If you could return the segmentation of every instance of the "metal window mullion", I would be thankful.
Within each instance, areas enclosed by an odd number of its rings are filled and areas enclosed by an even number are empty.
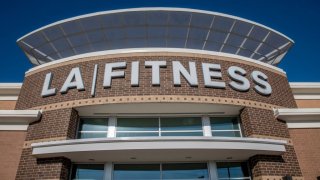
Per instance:
[[[77,54],[77,53],[73,46],[71,42],[67,36],[63,28],[59,25],[57,25],[58,27],[62,32],[64,37],[67,41],[70,48],[71,50],[72,48],[73,53],[76,54]]]
[[[109,131],[78,131],[81,133],[104,133]]]
[[[203,45],[202,50],[204,49],[207,41],[208,41],[209,35],[210,35],[213,24],[214,24],[215,17],[214,15],[210,25],[208,32],[206,36],[206,38]]]
[[[203,115],[202,120],[203,136],[206,136],[211,137],[212,135],[211,127],[210,118],[209,116],[204,116]]]
[[[139,133],[146,133],[155,132],[159,132],[157,131],[116,131],[118,132],[125,133],[123,132],[127,133],[125,132]]]
[[[162,168],[163,163],[160,163],[160,179],[162,180],[163,178],[163,166]]]
[[[159,134],[158,134],[161,138],[161,119],[162,118],[158,117],[158,121],[159,129],[158,128]]]
[[[278,48],[277,48],[265,55],[265,57],[271,56],[272,54],[277,53],[286,47],[291,43],[289,42],[286,43]],[[262,58],[258,59],[261,60],[261,59]]]
[[[269,31],[266,35],[262,41],[253,52],[250,57],[251,59],[254,55],[255,54],[256,54],[261,47],[264,42],[265,42],[269,35],[270,35],[271,31]]]
[[[112,180],[113,168],[113,164],[110,162],[108,162],[104,164],[104,180]]]
[[[187,47],[188,37],[189,39],[190,26],[191,26],[192,16],[194,14],[191,13],[189,22],[187,34],[184,47],[185,48]]]
[[[34,50],[35,52],[35,48],[24,41],[19,41],[24,44],[30,48],[30,52],[34,58],[38,63],[40,65],[41,65],[40,61],[38,59],[38,57],[37,59],[34,53],[35,53]]]
[[[116,137],[116,130],[117,118],[115,117],[109,117],[108,120],[108,132],[107,137],[109,138]]]
[[[47,35],[46,35],[44,31],[40,31],[41,33],[41,34],[47,42],[52,48],[59,57],[60,58],[62,58],[61,54],[60,54],[54,45],[49,39]]]
[[[224,47],[224,46],[226,43],[235,25],[236,21],[235,19],[234,21],[228,33],[228,34],[225,39],[219,51],[220,53]]]
[[[91,41],[89,39],[88,34],[87,36],[87,31],[85,31],[82,23],[81,20],[76,21],[78,22],[81,28],[81,33],[83,33],[87,40],[88,44],[93,52],[93,49],[94,51]],[[93,32],[95,31],[93,30],[92,30]]]
[[[166,47],[168,47],[168,38],[169,26],[170,12],[167,12],[167,19],[166,30],[165,39],[166,43]]]
[[[164,132],[203,132],[203,130],[167,130],[165,131],[161,131]]]
[[[240,118],[238,116],[237,121],[237,122],[240,134],[240,137],[243,137],[242,131],[240,123]]]
[[[252,27],[251,28],[242,42],[240,46],[235,54],[237,55],[240,51],[242,48],[243,50],[243,46],[247,40],[253,30],[255,26],[256,25],[252,25]]]
[[[218,178],[217,167],[216,162],[212,161],[209,161],[208,164],[210,180],[217,180]]]
[[[124,41],[126,47],[128,43],[128,38],[129,40],[127,32],[128,30],[128,28],[133,27],[135,26],[133,26],[127,25],[129,26],[125,25],[126,22],[123,14],[120,14],[119,21],[123,20],[121,21],[124,23],[121,27],[121,25],[118,27],[114,27],[117,29],[121,28],[125,29],[124,34],[124,39],[123,37]]]
[[[105,41],[108,48],[108,42],[107,44],[108,40],[108,37],[105,30],[107,29],[103,27],[105,26],[103,26],[104,24],[103,20],[101,20],[101,16],[100,18],[98,18],[99,23],[101,27],[101,30],[103,34],[104,43]]]
[[[226,132],[237,131],[241,131],[239,130],[212,130],[210,131],[219,132]]]

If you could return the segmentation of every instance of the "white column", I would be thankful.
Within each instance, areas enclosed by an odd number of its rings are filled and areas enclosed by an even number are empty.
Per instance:
[[[207,116],[203,116],[202,119],[203,132],[204,136],[206,136],[211,137],[212,135],[210,122],[210,118]]]
[[[216,163],[213,161],[209,161],[209,166],[210,180],[218,180],[218,176]]]
[[[107,162],[106,164],[105,162],[104,169],[104,180],[112,180],[112,174],[113,164],[111,162]]]
[[[110,138],[115,137],[116,135],[116,117],[110,117],[108,121],[108,132],[107,137]]]

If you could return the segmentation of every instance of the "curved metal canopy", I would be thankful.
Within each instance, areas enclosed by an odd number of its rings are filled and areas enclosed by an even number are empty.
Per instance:
[[[18,44],[26,54],[30,60],[32,64],[37,65],[77,55],[100,51],[131,48],[179,48],[203,50],[227,53],[242,56],[275,65],[279,63],[289,49],[293,44],[292,40],[279,32],[257,23],[237,17],[224,14],[207,11],[179,8],[136,8],[132,9],[117,10],[101,12],[80,16],[60,21],[38,29],[24,36],[17,40]]]

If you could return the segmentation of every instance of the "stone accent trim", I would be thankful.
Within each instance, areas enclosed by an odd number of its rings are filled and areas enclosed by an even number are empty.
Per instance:
[[[185,57],[202,58],[217,59],[230,62],[235,62],[248,65],[257,67],[273,72],[282,76],[286,77],[286,74],[280,71],[270,68],[269,67],[260,65],[256,63],[228,57],[210,55],[193,53],[177,52],[134,52],[132,53],[110,54],[111,55],[96,56],[88,57],[77,59],[72,60],[59,63],[43,67],[43,68],[33,70],[26,73],[25,76],[26,77],[39,72],[53,68],[72,64],[84,62],[91,61],[99,60],[109,58],[125,58],[129,57],[154,56],[170,56]]]
[[[279,137],[273,136],[259,135],[253,134],[255,135],[250,135],[249,137],[255,138],[268,139],[283,140],[287,141],[287,145],[289,145],[293,146],[293,144],[292,139],[288,138]]]
[[[57,141],[64,140],[68,139],[65,137],[58,137],[54,138],[47,138],[34,140],[26,141],[24,142],[23,146],[24,150],[26,148],[31,148],[31,144],[33,143],[46,142]]]
[[[186,96],[164,95],[153,95],[151,96],[129,96],[109,97],[86,99],[75,100],[63,102],[44,105],[45,106],[39,106],[31,108],[32,109],[40,110],[45,111],[56,110],[60,109],[78,107],[92,105],[108,104],[131,103],[148,103],[152,102],[157,103],[165,102],[198,103],[221,104],[235,105],[251,107],[255,107],[255,108],[271,110],[275,108],[281,108],[281,106],[272,105],[272,104],[265,103],[254,101],[241,99],[225,98],[214,97],[202,96]]]

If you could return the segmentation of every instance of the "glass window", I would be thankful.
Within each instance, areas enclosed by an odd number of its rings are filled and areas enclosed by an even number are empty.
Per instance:
[[[178,117],[170,118],[164,118],[118,118],[117,123],[117,130],[116,137],[125,137],[160,136],[203,136],[202,126],[202,122],[201,118],[187,117],[182,118]]]
[[[150,180],[150,179],[154,180],[161,179],[160,164],[117,164],[115,165],[114,166],[113,179],[116,180],[141,180],[146,179]]]
[[[210,118],[212,134],[212,136],[216,136],[233,137],[241,137],[241,132],[239,122],[237,117],[214,117]]]
[[[209,179],[209,174],[208,169],[206,163],[170,163],[166,164],[115,164],[114,169],[113,176],[114,180],[138,180],[146,179],[150,180],[150,179],[154,180],[161,179],[183,179],[187,180],[196,179]]]
[[[218,178],[221,179],[250,179],[248,165],[247,167],[247,163],[241,162],[218,162],[217,165]]]
[[[96,138],[107,137],[108,125],[108,119],[104,118],[81,118],[80,121],[78,134],[78,138],[82,139],[87,138]]]
[[[103,180],[104,176],[104,165],[102,164],[75,164],[77,165],[73,165],[71,179],[74,180],[90,179],[91,180]]]
[[[183,179],[187,180],[192,179],[209,179],[209,175],[206,163],[175,163],[171,164],[163,164],[162,167],[162,179]]]
[[[161,136],[202,136],[203,134],[202,127],[202,123],[201,118],[189,117],[178,118],[176,117],[174,118],[161,118]]]
[[[157,118],[118,118],[117,121],[117,131],[116,136],[119,137],[126,137],[145,136],[159,136],[159,119]]]

